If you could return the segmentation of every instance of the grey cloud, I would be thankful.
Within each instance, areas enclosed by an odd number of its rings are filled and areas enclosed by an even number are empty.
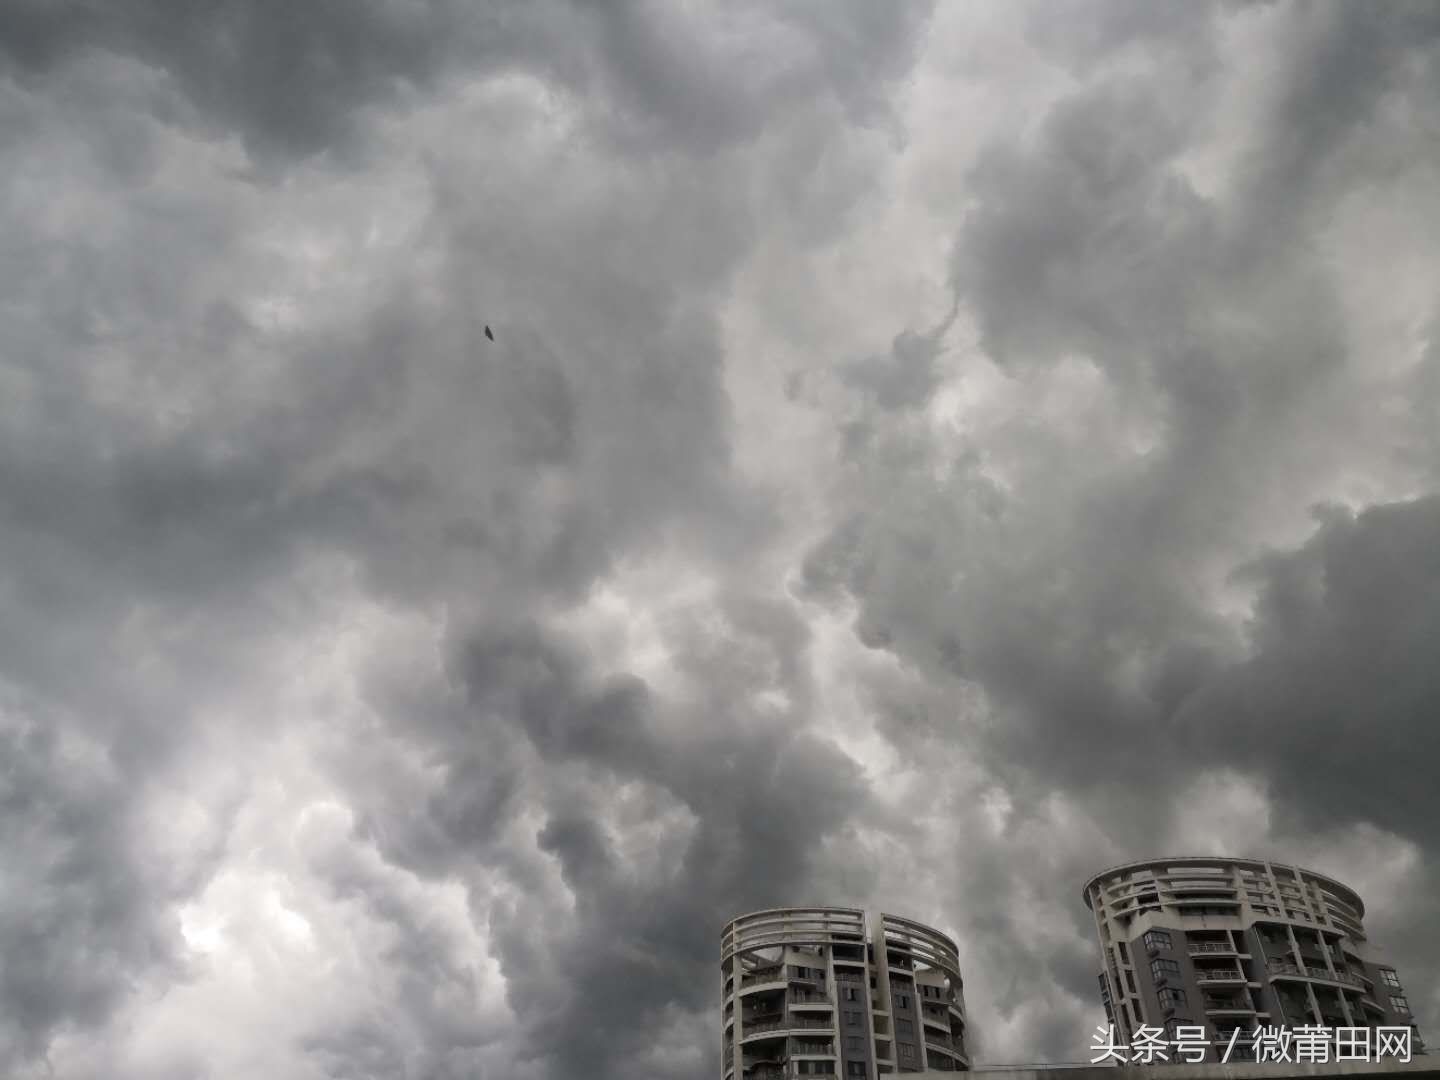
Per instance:
[[[190,979],[173,913],[231,853],[217,824],[185,859],[161,854],[142,813],[166,784],[222,804],[212,756],[232,716],[287,769],[348,805],[354,830],[299,840],[301,871],[374,924],[382,989],[364,1000],[343,988],[290,1052],[296,1075],[694,1078],[714,1071],[715,932],[735,912],[784,902],[867,902],[894,858],[909,889],[926,889],[909,845],[935,839],[881,799],[863,765],[827,738],[822,708],[846,695],[936,795],[925,820],[966,836],[934,887],[1000,1017],[1018,1017],[1036,1056],[1072,1057],[1093,1006],[1088,931],[1073,892],[1103,853],[1144,849],[1165,831],[1175,788],[1201,768],[1245,767],[1274,793],[1277,833],[1371,821],[1415,840],[1433,865],[1433,803],[1421,764],[1432,697],[1434,499],[1333,516],[1309,540],[1269,541],[1294,500],[1321,498],[1352,463],[1435,475],[1425,420],[1434,355],[1383,386],[1415,403],[1394,432],[1369,414],[1375,387],[1345,320],[1346,266],[1316,260],[1306,235],[1385,169],[1424,166],[1424,151],[1401,145],[1433,81],[1433,19],[1422,6],[1042,5],[1012,16],[1065,88],[1039,123],[999,123],[952,205],[954,318],[804,377],[841,452],[797,492],[737,469],[758,331],[728,310],[769,243],[815,252],[816,273],[845,262],[867,195],[886,192],[902,114],[931,15],[927,4],[677,10],[661,5],[374,3],[355,5],[9,4],[0,16],[5,312],[0,328],[0,674],[15,695],[6,723],[0,842],[35,890],[0,889],[0,985],[0,1065],[13,1071],[105,1033],[117,1010],[152,1008],[139,989]],[[1216,48],[1227,19],[1293,29],[1258,48],[1280,91],[1257,105],[1255,139],[1212,193],[1186,160],[1244,58]],[[298,682],[353,618],[412,626],[347,674],[356,715],[272,713],[272,683]],[[479,977],[409,882],[462,891],[499,968],[513,1025],[479,1011]],[[983,363],[954,331],[973,325],[1005,391],[1046,406],[943,433],[928,411]],[[621,606],[669,657],[662,680],[585,622],[634,576]],[[1260,599],[1250,637],[1210,606],[1209,584],[1244,565]],[[818,626],[854,605],[858,640],[895,663],[850,672]],[[1081,841],[1044,835],[1054,793],[1095,826]],[[973,807],[974,769],[1014,801],[999,830]],[[1057,937],[1037,941],[1014,922],[1018,905],[1045,900]],[[1385,761],[1341,752],[1363,711]],[[1398,754],[1405,763],[1388,789],[1355,780]],[[1433,949],[1412,976],[1433,981]]]
[[[5,1005],[0,1023],[0,1061],[8,1070],[43,1054],[55,1035],[99,1025],[140,979],[158,970],[182,979],[186,969],[175,943],[176,926],[156,916],[168,904],[189,894],[213,867],[219,851],[202,844],[185,853],[183,861],[167,863],[143,850],[135,836],[141,825],[130,788],[135,779],[120,774],[101,746],[57,733],[56,718],[11,697],[0,712],[0,839],[6,854],[5,884],[0,891],[0,937],[6,962],[0,969],[0,999]]]
[[[1440,678],[1432,661],[1440,638],[1440,501],[1432,496],[1412,502],[1373,507],[1356,516],[1332,513],[1310,541],[1297,551],[1271,554],[1249,569],[1261,586],[1252,632],[1254,657],[1203,686],[1176,715],[1176,728],[1192,753],[1203,758],[1210,737],[1222,740],[1236,759],[1263,774],[1301,819],[1297,826],[1323,829],[1348,821],[1367,821],[1433,848],[1433,825],[1439,818],[1432,765],[1440,748],[1433,718],[1440,705]]]
[[[583,1067],[598,1075],[626,1075],[647,1052],[645,1030],[670,1008],[698,1013],[712,1002],[713,934],[734,911],[802,896],[817,842],[871,816],[857,768],[843,754],[802,732],[730,714],[719,707],[720,687],[746,686],[728,673],[698,665],[691,670],[714,681],[717,704],[709,717],[675,715],[635,679],[599,679],[576,651],[531,629],[499,635],[487,631],[466,640],[458,663],[475,721],[456,715],[461,730],[436,729],[434,737],[458,748],[476,737],[497,748],[518,728],[540,759],[526,770],[524,783],[546,812],[534,844],[555,859],[575,906],[558,905],[532,871],[519,870],[534,890],[532,904],[551,909],[565,932],[538,933],[528,908],[493,911],[491,917],[512,1006],[524,1021],[528,1044],[563,1076]],[[667,853],[656,876],[635,876],[618,865],[614,843],[597,816],[615,785],[639,783],[653,793],[654,824],[662,827]],[[790,628],[761,620],[741,606],[729,635],[792,636]],[[463,801],[472,779],[454,769],[436,807]],[[480,840],[462,827],[449,834],[457,856]],[[678,626],[689,654],[706,649],[706,638]],[[687,824],[665,825],[667,808],[685,807]],[[557,1022],[574,1036],[558,1042],[545,1037]],[[489,861],[502,865],[517,856],[492,853]],[[406,862],[410,852],[397,847],[389,857]],[[771,677],[793,686],[783,667]]]
[[[706,21],[661,5],[633,2],[586,6],[510,3],[475,5],[443,0],[414,4],[369,0],[361,4],[256,5],[220,0],[199,4],[158,0],[117,8],[73,0],[55,5],[23,1],[7,8],[0,31],[3,53],[14,69],[31,79],[102,52],[133,58],[172,77],[192,113],[211,130],[240,132],[260,165],[327,151],[349,159],[361,154],[367,110],[418,99],[453,74],[529,72],[577,97],[607,103],[598,118],[624,146],[665,141],[704,150],[756,135],[778,103],[830,96],[862,120],[884,107],[876,87],[903,72],[930,5],[911,1],[880,12],[859,3],[838,14],[831,5],[808,5],[778,14],[759,7],[746,11],[756,44],[778,35],[779,49],[755,48],[745,41],[715,45]]]

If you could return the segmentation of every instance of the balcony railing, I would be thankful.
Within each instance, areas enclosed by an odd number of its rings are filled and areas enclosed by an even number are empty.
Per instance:
[[[753,1024],[747,1024],[743,1032],[744,1037],[776,1031],[806,1029],[833,1030],[834,1026],[833,1022],[828,1019],[792,1016],[780,1020]]]
[[[1204,1008],[1208,1011],[1254,1012],[1253,1006],[1249,1001],[1238,998],[1222,998],[1207,994],[1202,996]]]
[[[1291,962],[1283,961],[1272,961],[1269,968],[1271,974],[1287,974],[1338,982],[1357,987],[1363,987],[1362,981],[1359,977],[1346,972],[1332,972],[1324,968],[1307,965],[1302,967]]]
[[[1234,953],[1238,951],[1228,943],[1210,943],[1189,943],[1188,952],[1192,955],[1197,955],[1209,953]]]
[[[831,1004],[832,1000],[829,995],[798,991],[791,994],[791,1004],[803,1004],[807,1005],[814,1004]]]
[[[789,1051],[792,1055],[827,1056],[835,1056],[833,1045],[829,1042],[809,1042],[797,1039],[791,1039],[789,1045]]]
[[[785,981],[782,968],[776,967],[774,968],[760,969],[742,976],[741,983],[742,988],[761,983]]]
[[[1245,981],[1246,977],[1242,971],[1238,969],[1196,969],[1196,980],[1200,983],[1233,982]]]

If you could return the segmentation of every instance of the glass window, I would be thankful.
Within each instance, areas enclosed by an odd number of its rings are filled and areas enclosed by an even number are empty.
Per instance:
[[[1397,974],[1393,969],[1381,968],[1380,971],[1384,984],[1388,986],[1398,988],[1400,985]]]
[[[899,1018],[896,1023],[898,1032],[906,1034],[914,1033],[913,1021],[905,1018]]]
[[[846,1039],[847,1050],[852,1051],[863,1051],[864,1047],[864,1040],[862,1036],[854,1035],[848,1035]]]
[[[913,1045],[906,1043],[900,1043],[898,1047],[900,1061],[910,1061],[914,1060],[915,1052]]]
[[[1142,940],[1146,949],[1160,949],[1169,950],[1172,946],[1171,936],[1168,931],[1158,930],[1150,930],[1145,933]]]
[[[1151,961],[1150,969],[1154,980],[1158,981],[1163,978],[1179,976],[1180,968],[1176,961],[1166,958],[1157,958]]]
[[[859,1026],[861,1021],[861,1012],[857,1010],[846,1010],[845,1014],[847,1026]]]
[[[1407,1000],[1404,996],[1390,995],[1390,999],[1393,1008],[1396,1012],[1406,1014],[1410,1013]]]
[[[1157,990],[1157,997],[1162,1007],[1171,1008],[1177,1007],[1185,1004],[1187,999],[1184,991],[1180,989],[1171,987],[1167,987]]]
[[[866,1067],[864,1062],[851,1061],[847,1063],[847,1076],[863,1078],[866,1076]]]

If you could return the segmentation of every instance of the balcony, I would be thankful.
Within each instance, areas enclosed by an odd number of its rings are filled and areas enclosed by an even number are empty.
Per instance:
[[[794,991],[790,998],[790,1005],[795,1006],[821,1006],[830,1007],[833,1003],[829,995],[802,991]]]
[[[1196,968],[1196,981],[1201,984],[1220,983],[1242,983],[1247,981],[1244,972],[1237,968],[1231,969],[1204,969]]]
[[[740,985],[742,990],[767,983],[785,983],[785,977],[781,967],[777,966],[773,968],[759,969],[742,976]]]
[[[1364,989],[1364,984],[1358,976],[1345,972],[1332,972],[1325,968],[1308,965],[1303,967],[1287,961],[1271,961],[1268,972],[1272,977],[1279,976],[1300,977],[1338,983]]]
[[[927,1049],[933,1048],[938,1049],[945,1053],[958,1056],[963,1054],[963,1049],[955,1040],[948,1036],[942,1036],[926,1031],[924,1039]]]
[[[1190,956],[1207,955],[1239,955],[1238,950],[1228,943],[1193,942],[1188,944],[1187,949]]]
[[[799,1039],[791,1039],[789,1043],[789,1053],[793,1056],[828,1057],[836,1057],[833,1044],[828,1041],[810,1041]]]
[[[1240,998],[1221,997],[1205,994],[1202,997],[1203,1007],[1207,1013],[1228,1014],[1241,1014],[1252,1015],[1255,1011],[1252,1004],[1247,1000]]]
[[[796,1030],[834,1030],[834,1024],[831,1019],[794,1016],[790,1016],[779,1020],[746,1025],[742,1033],[742,1040],[774,1033]]]

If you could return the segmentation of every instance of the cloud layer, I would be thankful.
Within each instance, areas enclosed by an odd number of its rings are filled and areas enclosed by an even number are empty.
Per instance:
[[[1128,857],[1231,846],[1332,872],[1363,892],[1376,940],[1407,943],[1401,971],[1423,1030],[1440,1029],[1437,645],[1440,641],[1440,327],[1434,100],[1440,81],[1440,19],[1429,3],[770,5],[155,2],[117,6],[18,1],[0,11],[0,862],[0,1071],[15,1076],[699,1079],[718,1065],[717,930],[737,912],[792,901],[877,905],[949,928],[959,940],[982,1061],[1074,1060],[1099,1014],[1081,882]]]

